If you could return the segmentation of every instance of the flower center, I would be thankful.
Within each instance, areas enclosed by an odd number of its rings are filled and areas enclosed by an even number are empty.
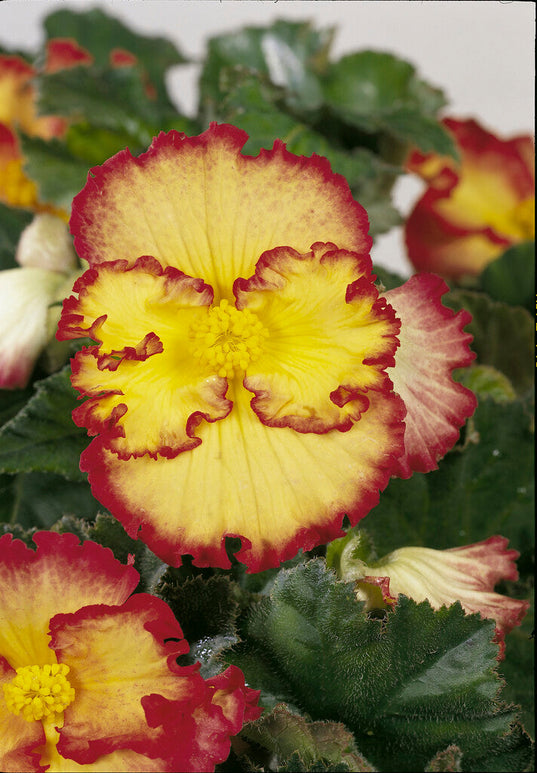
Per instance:
[[[4,694],[8,710],[16,715],[21,715],[28,721],[41,720],[55,713],[61,713],[74,700],[75,692],[66,677],[70,669],[67,665],[59,663],[41,666],[35,665],[16,668],[16,675],[10,682],[3,685]]]
[[[250,363],[256,360],[262,352],[262,343],[269,333],[254,313],[248,309],[238,310],[225,299],[219,305],[210,308],[204,321],[191,328],[190,333],[193,354],[222,378],[232,378],[238,370],[245,371]]]

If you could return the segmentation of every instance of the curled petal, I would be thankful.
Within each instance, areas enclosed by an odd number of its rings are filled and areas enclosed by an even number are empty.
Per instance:
[[[422,274],[413,277],[402,286],[386,292],[385,296],[401,320],[400,345],[395,358],[395,367],[388,370],[396,391],[402,398],[406,407],[405,452],[398,462],[397,476],[405,478],[410,477],[414,471],[427,472],[437,468],[437,462],[458,441],[460,425],[475,411],[476,399],[472,392],[452,379],[452,369],[468,366],[476,355],[468,347],[472,336],[463,332],[463,327],[472,319],[466,310],[455,314],[441,304],[441,297],[448,289],[444,281],[437,276]]]
[[[51,642],[59,661],[69,665],[71,682],[77,696],[64,713],[65,719],[58,744],[58,753],[81,764],[92,763],[101,756],[125,748],[150,757],[169,757],[171,744],[158,729],[149,711],[142,704],[143,697],[155,694],[177,703],[178,710],[190,712],[199,700],[198,695],[204,691],[205,685],[195,666],[182,668],[175,663],[178,656],[188,651],[188,645],[182,637],[182,632],[169,607],[161,600],[147,594],[135,594],[119,608],[102,605],[87,606],[74,613],[56,615],[50,622]]]
[[[138,584],[139,575],[133,567],[125,566],[115,559],[111,551],[90,541],[81,544],[74,534],[58,534],[51,532],[38,532],[32,537],[38,548],[35,552],[8,534],[0,538],[0,651],[13,668],[30,664],[56,663],[54,652],[49,648],[48,629],[50,618],[60,612],[73,612],[88,603],[122,604]]]
[[[297,431],[323,433],[333,429],[347,431],[368,407],[367,390],[372,389],[388,389],[385,366],[393,365],[399,327],[392,309],[377,295],[369,259],[337,248],[332,244],[315,243],[311,252],[302,255],[291,249],[282,247],[264,254],[258,262],[255,275],[247,280],[238,279],[235,284],[238,306],[253,311],[268,331],[258,358],[249,365],[244,385],[256,395],[251,406],[263,423],[273,427],[291,427]]]
[[[233,282],[238,276],[251,277],[261,253],[281,245],[290,245],[300,252],[306,252],[314,241],[332,241],[341,248],[367,254],[371,246],[365,210],[354,201],[344,178],[332,173],[327,161],[317,156],[310,158],[294,156],[278,140],[271,151],[262,150],[257,157],[243,156],[240,151],[247,139],[246,133],[232,126],[211,124],[210,128],[198,137],[189,137],[174,131],[159,135],[146,153],[134,159],[126,149],[92,171],[85,188],[74,200],[71,227],[78,255],[88,260],[91,265],[120,258],[133,262],[141,255],[151,254],[164,266],[174,266],[193,276],[202,276],[214,289],[217,302],[224,296],[230,301]]]
[[[301,434],[287,427],[276,429],[264,426],[251,410],[248,391],[237,389],[233,409],[225,421],[199,424],[198,433],[203,442],[194,450],[171,459],[143,457],[121,461],[96,438],[81,456],[81,468],[88,472],[94,494],[123,524],[131,536],[141,538],[154,552],[171,565],[180,566],[182,554],[191,553],[197,566],[229,567],[224,537],[241,536],[242,547],[236,558],[247,564],[250,571],[261,571],[294,556],[300,548],[307,550],[341,535],[342,516],[346,514],[354,524],[378,503],[379,493],[388,483],[395,461],[403,452],[404,406],[396,394],[371,390],[369,394],[370,407],[348,432],[332,431],[321,435],[313,433]]]
[[[186,773],[197,773],[201,771],[213,771],[215,765],[226,760],[230,750],[230,737],[237,734],[242,728],[244,723],[258,718],[263,710],[257,704],[260,692],[252,690],[246,686],[242,672],[234,666],[230,666],[222,673],[206,681],[204,700],[197,705],[189,716],[180,712],[180,706],[157,695],[144,700],[144,706],[151,707],[155,720],[160,719],[167,735],[176,751],[174,756],[175,770],[180,770]],[[174,721],[170,723],[170,717],[174,717]]]
[[[109,448],[123,458],[146,454],[172,457],[201,443],[193,433],[201,418],[212,421],[225,417],[232,407],[225,397],[227,381],[210,373],[192,354],[192,332],[205,317],[213,296],[210,286],[171,267],[164,269],[151,257],[142,257],[130,269],[124,260],[102,264],[84,274],[74,286],[80,297],[65,300],[57,337],[61,339],[89,335],[100,343],[100,347],[85,348],[77,354],[72,364],[72,383],[88,400],[72,414],[76,424],[88,427],[90,434],[104,434]],[[153,399],[148,402],[148,384],[154,385]]]

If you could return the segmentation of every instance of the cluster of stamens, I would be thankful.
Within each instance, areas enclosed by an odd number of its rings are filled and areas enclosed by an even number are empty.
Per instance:
[[[74,699],[76,693],[66,677],[69,672],[69,666],[59,663],[41,666],[35,665],[16,668],[16,675],[10,682],[3,685],[4,695],[8,710],[16,715],[21,715],[28,721],[42,720],[56,713],[61,713]]]
[[[246,371],[248,365],[261,355],[263,342],[268,336],[268,332],[255,314],[248,309],[238,310],[225,299],[218,305],[210,308],[205,319],[190,331],[193,354],[221,378],[231,378],[239,371]]]

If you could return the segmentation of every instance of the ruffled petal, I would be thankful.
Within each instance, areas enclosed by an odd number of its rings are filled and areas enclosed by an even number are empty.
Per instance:
[[[58,534],[51,532],[38,532],[32,537],[38,548],[35,552],[8,534],[0,537],[0,653],[13,668],[30,664],[42,665],[56,662],[56,656],[49,646],[48,628],[51,617],[61,612],[73,612],[88,603],[122,604],[135,588],[139,580],[138,572],[132,566],[125,566],[115,559],[111,551],[90,541],[81,544],[74,534]]]
[[[393,365],[399,327],[392,309],[378,295],[371,269],[370,259],[337,248],[332,244],[315,243],[311,252],[302,255],[289,248],[281,247],[264,254],[258,262],[255,275],[247,280],[237,280],[235,287],[238,308],[253,311],[267,330],[267,337],[258,356],[248,367],[244,386],[256,395],[250,404],[263,423],[272,427],[291,427],[297,431],[323,433],[333,429],[348,430],[368,407],[367,390],[387,388],[386,365]]]
[[[251,410],[248,392],[241,388],[236,391],[232,413],[222,422],[199,424],[198,433],[203,442],[194,450],[171,459],[132,458],[124,462],[105,448],[97,437],[81,456],[81,468],[88,473],[94,494],[123,524],[132,538],[140,537],[158,556],[171,565],[180,565],[182,554],[193,554],[195,565],[229,567],[224,541],[225,536],[241,536],[242,548],[236,557],[248,565],[250,571],[260,571],[294,556],[300,548],[307,550],[341,535],[341,521],[345,513],[354,524],[378,503],[379,493],[387,484],[397,457],[403,453],[404,406],[396,394],[369,390],[369,408],[348,432],[331,431],[321,435],[313,433],[303,434],[286,427],[274,429],[262,424]]]
[[[246,133],[232,126],[211,124],[210,128],[198,137],[189,137],[174,131],[159,135],[146,153],[134,159],[126,149],[92,171],[85,188],[74,200],[71,227],[77,252],[93,266],[100,262],[121,259],[133,262],[142,255],[152,255],[164,266],[174,266],[191,275],[203,277],[214,289],[217,303],[224,297],[233,301],[231,291],[235,278],[252,276],[258,258],[264,251],[286,244],[300,252],[307,252],[314,241],[332,241],[341,248],[367,255],[371,246],[366,211],[354,201],[344,178],[331,172],[328,162],[317,155],[310,158],[294,156],[278,140],[271,151],[262,150],[257,157],[243,156],[240,151],[247,139]]]
[[[5,708],[2,685],[12,680],[16,672],[0,654],[0,769],[5,773],[24,773],[28,771],[44,771],[43,767],[39,765],[41,755],[33,750],[44,743],[45,736],[41,722],[29,722],[21,716],[16,715]]]
[[[437,468],[437,462],[455,443],[459,436],[459,429],[467,418],[473,414],[476,406],[476,398],[472,392],[452,379],[452,369],[468,366],[476,355],[468,347],[472,336],[463,332],[463,327],[472,319],[467,311],[461,311],[456,314],[441,304],[441,297],[448,289],[444,281],[435,275],[421,274],[413,277],[402,286],[386,292],[385,296],[401,320],[400,345],[395,357],[395,367],[387,369],[396,391],[402,398],[406,407],[405,452],[398,462],[397,476],[405,478],[410,477],[414,471],[427,472]]]
[[[199,279],[194,279],[171,267],[164,269],[152,258],[141,258],[131,268],[123,261],[102,264],[84,274],[74,286],[79,298],[73,296],[65,301],[57,338],[63,339],[88,335],[101,343],[100,347],[85,348],[77,354],[72,364],[72,383],[88,400],[72,414],[76,424],[87,427],[90,434],[104,434],[107,446],[122,458],[147,454],[170,457],[199,444],[200,440],[194,436],[194,430],[201,418],[212,421],[226,417],[233,405],[225,397],[227,381],[211,373],[201,361],[193,356],[193,333],[205,318],[213,296],[212,290]],[[148,384],[152,385],[152,398],[148,400]]]
[[[189,711],[206,688],[195,667],[182,668],[175,663],[178,656],[189,650],[170,608],[162,600],[147,594],[135,594],[120,607],[98,605],[85,607],[74,613],[56,615],[50,622],[51,642],[59,660],[70,667],[69,679],[75,690],[75,701],[64,711],[65,721],[57,748],[60,754],[81,764],[92,763],[102,755],[126,748],[147,756],[167,758],[171,752],[165,736],[147,722],[152,719],[142,705],[142,697],[156,694],[178,703],[183,711]]]
[[[243,673],[236,666],[231,666],[222,673],[206,681],[206,691],[204,701],[199,703],[189,715],[181,714],[178,705],[159,696],[152,696],[144,701],[144,705],[151,706],[155,719],[159,719],[164,727],[164,732],[170,739],[175,750],[173,769],[189,773],[214,770],[215,765],[226,760],[230,750],[230,737],[237,734],[242,728],[244,723],[258,718],[262,712],[262,708],[257,705],[260,693],[249,688],[245,685]],[[170,723],[170,717],[174,717],[174,721]]]

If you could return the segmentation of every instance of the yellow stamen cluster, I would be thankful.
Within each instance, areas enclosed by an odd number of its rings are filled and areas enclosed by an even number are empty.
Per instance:
[[[207,317],[190,331],[193,354],[221,378],[232,378],[238,370],[245,372],[248,365],[261,355],[263,342],[268,336],[268,332],[254,313],[248,309],[238,310],[225,299],[217,306],[211,307],[208,311]]]
[[[22,161],[19,159],[12,159],[0,169],[0,199],[11,206],[34,208],[37,204],[37,188],[34,182],[25,175],[22,169]]]
[[[29,721],[41,720],[55,713],[61,713],[74,700],[75,692],[66,677],[69,672],[69,666],[59,663],[41,666],[35,665],[16,668],[16,675],[10,682],[3,685],[4,695],[8,710],[16,715],[22,714],[23,718]]]

